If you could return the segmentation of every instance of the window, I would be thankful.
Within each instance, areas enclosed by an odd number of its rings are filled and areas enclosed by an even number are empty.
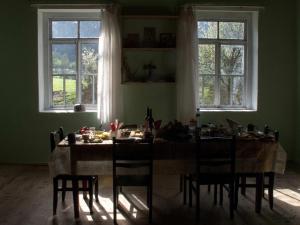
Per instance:
[[[80,103],[85,105],[87,109],[96,109],[97,99],[97,85],[98,63],[98,48],[101,26],[100,13],[94,10],[59,10],[41,9],[38,11],[39,65],[39,105],[40,111],[63,110],[73,109],[74,104]]]
[[[257,110],[257,14],[252,12],[237,12],[205,11],[197,11],[198,60],[199,100],[198,106],[203,110]]]

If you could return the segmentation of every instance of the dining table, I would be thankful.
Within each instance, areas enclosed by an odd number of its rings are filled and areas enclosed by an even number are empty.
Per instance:
[[[49,162],[50,174],[54,176],[61,173],[80,174],[112,175],[112,157],[113,145],[112,140],[105,140],[101,143],[86,143],[81,140],[77,140],[75,144],[70,145],[67,139],[63,139],[57,146],[51,155]],[[273,172],[277,174],[284,174],[286,164],[287,156],[286,152],[278,141],[271,139],[247,138],[241,138],[237,137],[236,144],[236,172],[241,174],[246,173],[260,174],[257,179],[256,199],[260,211],[263,188],[263,174],[267,172]],[[180,175],[190,173],[195,170],[195,152],[196,144],[194,140],[186,141],[168,141],[160,139],[154,139],[153,150],[153,175]]]

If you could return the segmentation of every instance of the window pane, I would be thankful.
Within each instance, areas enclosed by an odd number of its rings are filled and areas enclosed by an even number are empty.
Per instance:
[[[82,44],[81,47],[81,70],[82,74],[86,75],[87,74],[97,74],[98,68],[98,44],[94,43],[92,44]]]
[[[243,75],[244,73],[244,46],[240,45],[221,45],[221,74],[224,75]]]
[[[202,79],[200,79],[200,92],[203,92],[199,95],[201,96],[200,100],[200,104],[203,105],[214,105],[214,97],[215,99],[214,89],[215,77],[213,76],[202,76]]]
[[[52,79],[52,102],[53,106],[60,106],[64,105],[64,91],[63,86],[64,88],[63,81],[63,76],[54,76]]]
[[[230,92],[231,87],[230,82],[231,84],[230,80],[231,80],[230,76],[222,76],[220,80],[220,104],[223,105],[230,105]]]
[[[80,37],[83,38],[96,38],[100,36],[100,21],[80,21]]]
[[[53,44],[52,47],[52,62],[53,66],[52,70],[53,74],[76,74],[76,45],[74,44]]]
[[[244,23],[238,22],[220,22],[219,25],[219,38],[222,39],[239,39],[243,40],[244,38]]]
[[[76,77],[74,76],[66,76],[65,80],[66,96],[66,105],[74,105],[76,101]]]
[[[52,38],[77,38],[77,30],[78,28],[77,23],[79,22],[75,21],[52,21]]]
[[[233,77],[233,83],[232,98],[233,96],[232,103],[234,105],[243,105],[244,103],[244,98],[243,100],[244,93],[243,95],[244,87],[244,78],[242,77]]]
[[[199,45],[199,74],[215,74],[215,45]]]
[[[88,76],[84,76],[83,75],[81,84],[82,90],[81,103],[86,104],[93,104],[93,94],[94,96],[93,89],[94,85],[93,84],[93,79],[94,79],[97,77],[92,75],[86,75]]]
[[[217,22],[202,21],[198,21],[198,38],[209,39],[216,39],[217,37]]]

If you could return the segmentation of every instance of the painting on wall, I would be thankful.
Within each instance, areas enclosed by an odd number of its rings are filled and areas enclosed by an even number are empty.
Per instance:
[[[144,27],[144,32],[143,47],[156,47],[156,29],[153,27]]]
[[[174,48],[176,45],[176,38],[175,34],[171,33],[161,33],[160,35],[159,46],[163,48]]]

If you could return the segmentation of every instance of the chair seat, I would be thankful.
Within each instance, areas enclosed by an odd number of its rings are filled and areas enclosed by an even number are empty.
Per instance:
[[[60,174],[58,175],[54,178],[59,179],[64,179],[69,181],[76,180],[90,180],[90,179],[94,180],[98,179],[98,176],[96,175],[78,175],[64,174]]]

